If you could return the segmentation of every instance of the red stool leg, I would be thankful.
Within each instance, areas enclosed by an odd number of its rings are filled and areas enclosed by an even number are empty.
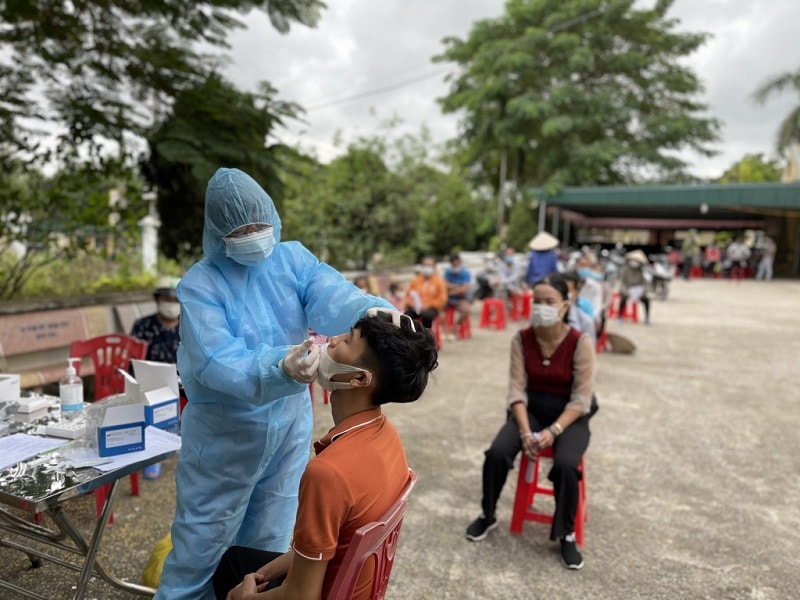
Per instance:
[[[431,327],[432,332],[434,335],[437,347],[437,349],[442,349],[442,341],[440,321],[439,316],[433,319]]]
[[[579,497],[574,526],[575,530],[576,542],[578,546],[584,547],[584,526],[588,518],[586,506],[586,472],[584,466],[584,459],[582,456],[580,464],[580,469],[582,476],[579,482]]]
[[[607,319],[622,318],[619,311],[620,305],[620,296],[619,292],[614,292],[612,296],[612,301],[609,310]]]
[[[471,318],[468,314],[465,319],[461,323],[459,331],[459,338],[463,340],[466,339],[471,338]]]
[[[133,472],[130,476],[131,488],[131,492],[133,496],[139,496],[139,488],[138,473]]]

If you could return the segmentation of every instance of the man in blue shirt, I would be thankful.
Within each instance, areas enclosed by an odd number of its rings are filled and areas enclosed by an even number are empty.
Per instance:
[[[552,273],[558,273],[558,266],[556,254],[554,250],[559,244],[558,239],[546,232],[539,232],[531,241],[529,245],[531,253],[525,279],[527,284],[532,287],[536,283],[546,276]]]
[[[461,325],[469,316],[471,297],[471,289],[472,277],[470,271],[463,267],[459,254],[452,254],[449,259],[451,266],[444,271],[444,279],[447,286],[448,298],[448,310],[452,308],[455,312],[452,324],[448,327],[446,319],[445,338],[452,340],[456,339],[456,332],[460,330]]]

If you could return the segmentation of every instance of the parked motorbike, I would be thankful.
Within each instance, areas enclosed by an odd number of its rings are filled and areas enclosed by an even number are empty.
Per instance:
[[[667,299],[669,292],[669,285],[672,279],[672,269],[670,265],[666,254],[650,255],[651,264],[648,269],[650,276],[650,287],[653,294],[656,298],[663,301]]]

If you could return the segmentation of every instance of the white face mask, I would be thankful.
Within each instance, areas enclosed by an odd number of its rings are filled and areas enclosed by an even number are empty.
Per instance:
[[[245,266],[253,266],[261,262],[270,256],[275,246],[272,226],[263,230],[240,237],[225,237],[224,240],[226,251],[226,255],[235,261]]]
[[[540,304],[533,304],[531,311],[530,323],[535,327],[551,327],[558,323],[560,319],[559,310],[560,312],[560,306],[552,306]]]
[[[163,317],[168,320],[177,320],[180,315],[180,304],[177,302],[171,302],[159,301],[157,304],[157,309],[159,314]]]
[[[328,348],[329,344],[320,345],[320,359],[317,377],[317,381],[323,389],[330,391],[342,390],[351,388],[351,381],[344,382],[332,381],[332,377],[338,374],[357,373],[365,373],[368,378],[368,385],[371,381],[372,375],[370,372],[360,368],[336,362],[328,355]]]
[[[420,272],[423,276],[428,277],[432,276],[434,272],[434,271],[433,267],[429,266],[422,266],[420,270]]]

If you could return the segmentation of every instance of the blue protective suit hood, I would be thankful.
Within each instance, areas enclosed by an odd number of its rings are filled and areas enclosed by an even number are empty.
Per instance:
[[[208,182],[205,199],[205,218],[202,244],[205,257],[216,261],[226,257],[223,238],[234,230],[244,225],[255,223],[266,223],[272,226],[275,242],[280,243],[281,222],[273,201],[252,177],[237,169],[220,168]]]

